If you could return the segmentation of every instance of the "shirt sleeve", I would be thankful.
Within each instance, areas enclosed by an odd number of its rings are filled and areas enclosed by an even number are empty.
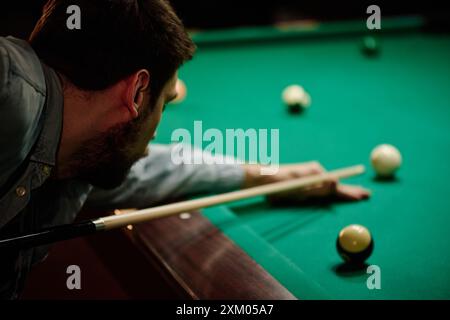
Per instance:
[[[26,42],[21,40],[10,37],[6,38],[0,37],[0,151],[0,191],[4,184],[26,158],[37,140],[40,130],[40,116],[44,108],[46,92],[45,81],[40,62]]]
[[[105,190],[94,188],[87,201],[87,206],[97,208],[107,209],[124,208],[138,208],[149,207],[159,203],[203,193],[214,193],[230,191],[241,187],[244,181],[244,169],[233,158],[221,156],[214,156],[209,153],[193,147],[190,157],[192,161],[186,161],[182,163],[174,162],[172,156],[174,151],[176,152],[179,145],[164,145],[152,144],[150,154],[136,163],[132,168],[125,182],[118,188],[111,190]],[[194,159],[202,159],[202,161],[194,161]]]

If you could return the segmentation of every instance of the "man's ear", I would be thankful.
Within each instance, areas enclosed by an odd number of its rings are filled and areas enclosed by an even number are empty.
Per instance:
[[[148,70],[142,69],[129,76],[126,80],[127,90],[126,99],[125,103],[133,119],[138,117],[140,111],[143,106],[144,100],[144,96],[145,92],[148,88],[150,83],[150,76]]]

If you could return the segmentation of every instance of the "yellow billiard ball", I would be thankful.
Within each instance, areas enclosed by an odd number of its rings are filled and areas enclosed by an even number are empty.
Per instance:
[[[374,242],[372,238],[371,234],[367,228],[361,225],[353,224],[342,229],[339,234],[337,239],[336,246],[339,255],[343,258],[345,262],[353,264],[361,264],[372,254],[374,246]]]

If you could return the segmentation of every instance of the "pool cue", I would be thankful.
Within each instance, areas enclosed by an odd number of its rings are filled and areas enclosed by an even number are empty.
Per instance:
[[[263,185],[197,199],[189,200],[130,212],[119,215],[113,215],[72,224],[62,225],[53,227],[36,232],[7,239],[0,240],[0,249],[22,250],[91,234],[102,231],[111,230],[168,216],[185,212],[227,203],[252,197],[273,194],[298,189],[317,184],[332,179],[342,179],[361,174],[365,171],[364,166],[360,165],[354,166],[304,177],[278,182]]]

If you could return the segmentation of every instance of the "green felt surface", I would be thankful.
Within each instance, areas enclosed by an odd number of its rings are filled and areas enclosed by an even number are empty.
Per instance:
[[[174,129],[183,128],[193,131],[193,120],[203,120],[203,128],[280,129],[280,159],[282,163],[318,160],[328,169],[362,163],[368,166],[367,174],[347,181],[363,185],[374,191],[371,199],[366,202],[282,208],[270,206],[259,198],[204,210],[205,214],[232,239],[294,294],[299,298],[365,299],[413,299],[450,298],[450,200],[448,188],[450,152],[450,35],[423,33],[420,28],[421,19],[401,20],[398,32],[377,33],[381,53],[376,57],[366,57],[361,50],[361,41],[367,31],[356,32],[356,26],[347,22],[318,28],[338,31],[328,36],[283,38],[285,34],[269,27],[257,31],[258,41],[248,41],[257,29],[224,31],[220,35],[224,41],[209,45],[207,39],[217,39],[212,34],[200,36],[198,54],[179,73],[188,86],[188,97],[182,104],[168,106],[158,133],[158,142],[169,142]],[[340,272],[340,259],[335,249],[335,241],[340,228],[353,223],[363,224],[372,231],[376,249],[367,262],[381,267],[381,290],[368,290],[366,284],[368,275],[364,272]],[[381,142],[395,144],[402,153],[404,161],[395,181],[385,182],[375,181],[369,162],[370,150]],[[302,84],[312,97],[312,107],[303,114],[291,115],[280,100],[283,87],[294,83]],[[390,31],[396,31],[395,23],[390,23]],[[271,38],[264,41],[265,32]],[[273,41],[278,32],[280,39]],[[241,40],[233,43],[233,37]]]

